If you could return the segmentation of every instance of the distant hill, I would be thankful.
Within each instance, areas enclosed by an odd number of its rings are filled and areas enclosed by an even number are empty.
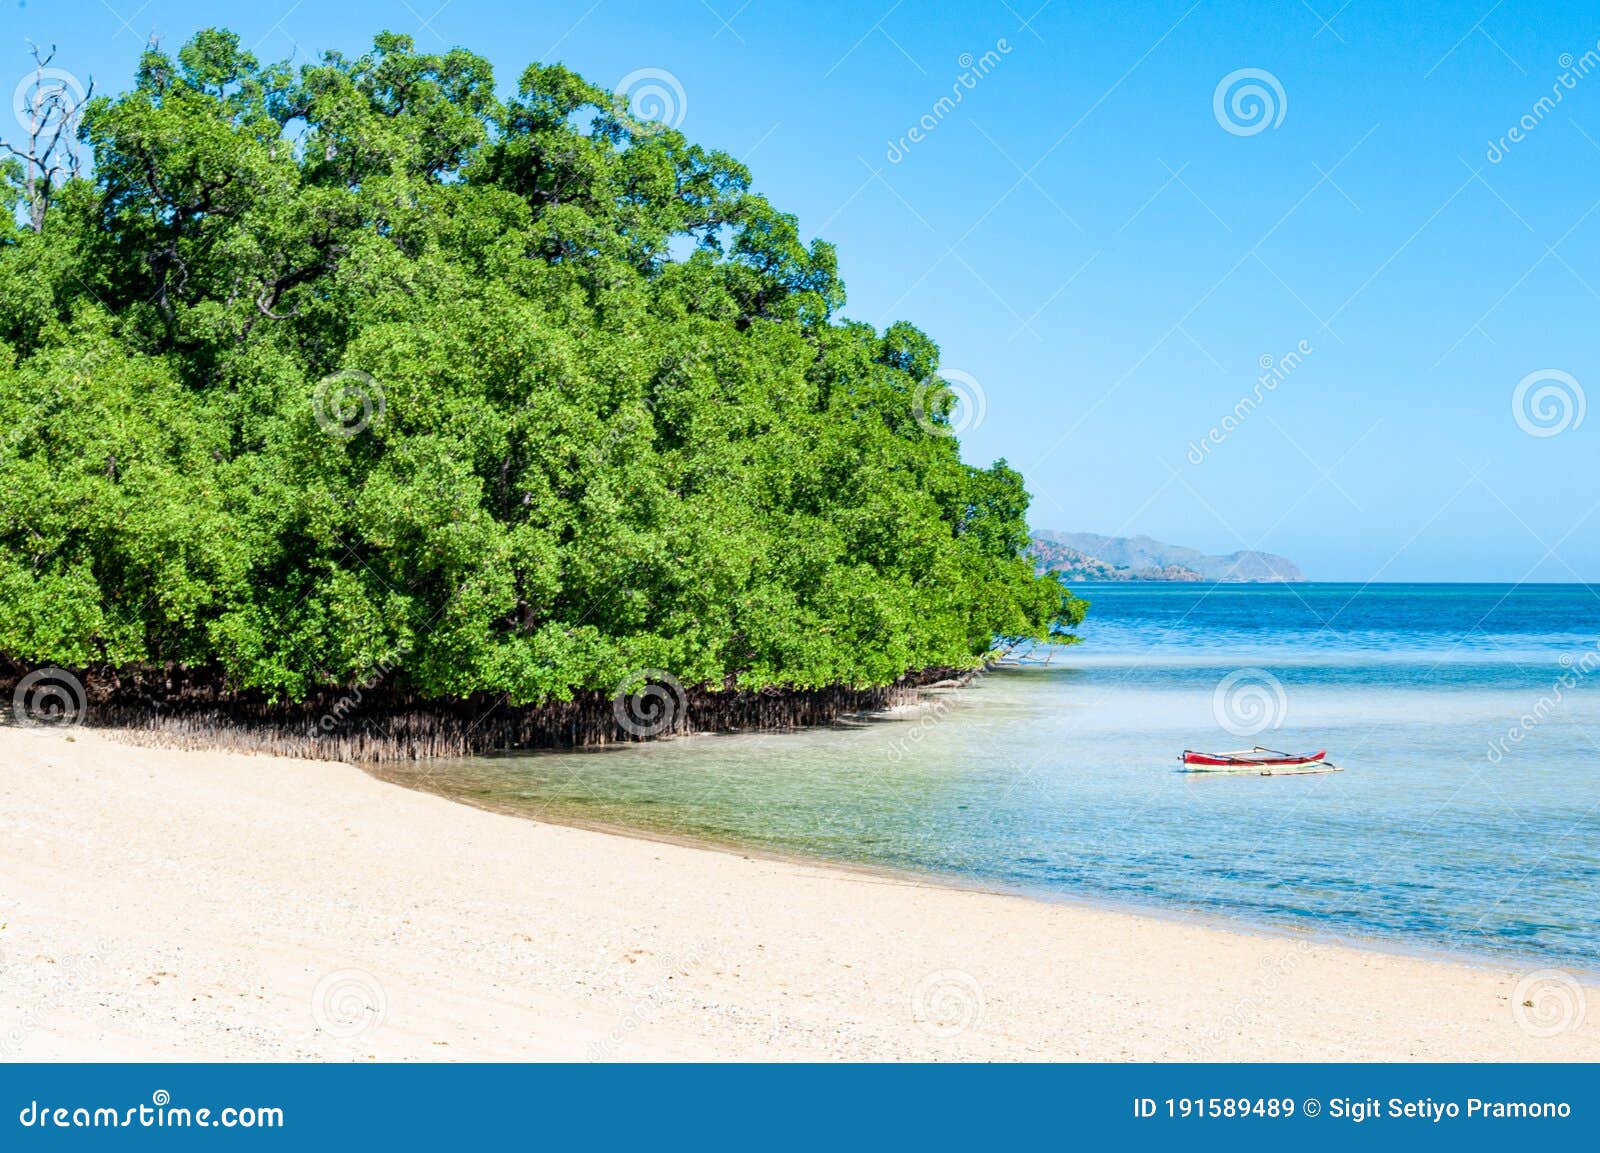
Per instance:
[[[1126,538],[1087,533],[1066,533],[1040,530],[1033,534],[1032,551],[1038,571],[1057,571],[1068,579],[1084,581],[1109,580],[1260,582],[1294,582],[1306,579],[1296,565],[1285,557],[1247,549],[1223,556],[1207,555],[1195,549],[1158,542],[1146,536]]]

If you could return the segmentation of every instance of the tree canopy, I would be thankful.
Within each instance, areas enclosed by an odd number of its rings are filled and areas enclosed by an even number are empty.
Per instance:
[[[130,92],[88,100],[76,129],[93,165],[42,181],[19,159],[0,169],[8,211],[0,222],[0,657],[76,668],[169,665],[214,668],[230,688],[292,701],[404,655],[401,674],[419,694],[444,698],[491,690],[526,704],[612,686],[638,668],[668,669],[683,683],[746,688],[885,685],[912,668],[974,665],[1003,638],[1040,637],[1081,619],[1082,605],[1028,563],[1023,479],[1002,461],[984,470],[961,462],[945,395],[925,404],[939,349],[909,323],[876,329],[844,318],[835,251],[753,191],[746,166],[667,127],[635,121],[623,101],[558,65],[528,67],[511,99],[498,98],[489,63],[464,49],[431,55],[387,32],[357,59],[332,52],[301,68],[258,62],[228,31],[205,30],[175,54],[146,50]]]

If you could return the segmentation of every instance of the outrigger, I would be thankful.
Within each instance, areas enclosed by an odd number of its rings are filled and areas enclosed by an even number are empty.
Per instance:
[[[1291,754],[1258,746],[1252,749],[1221,752],[1206,752],[1185,750],[1180,757],[1184,772],[1254,773],[1260,775],[1299,775],[1343,771],[1340,767],[1326,761],[1326,749],[1306,754]]]

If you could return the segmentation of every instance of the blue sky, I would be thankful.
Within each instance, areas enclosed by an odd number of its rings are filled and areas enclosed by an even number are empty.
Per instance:
[[[747,159],[762,192],[840,250],[851,316],[880,325],[909,318],[941,342],[945,363],[982,391],[982,418],[962,435],[968,460],[1007,458],[1029,478],[1036,527],[1148,535],[1219,552],[1254,546],[1290,555],[1315,579],[1600,580],[1600,487],[1594,480],[1600,413],[1578,420],[1590,392],[1600,404],[1600,9],[1576,3],[1377,4],[1367,0],[1241,4],[1210,0],[1083,7],[1062,2],[781,4],[775,0],[517,5],[463,0],[337,4],[267,0],[247,7],[112,0],[67,5],[3,0],[0,42],[20,79],[28,39],[59,46],[57,64],[110,90],[123,87],[150,32],[173,48],[205,24],[230,26],[264,58],[361,51],[380,28],[412,33],[424,50],[464,45],[491,58],[506,89],[530,60],[560,60],[606,87],[646,68],[668,73],[669,113],[692,138]],[[1240,83],[1266,95],[1267,123],[1227,100]],[[1257,379],[1293,351],[1292,367],[1267,389]]]

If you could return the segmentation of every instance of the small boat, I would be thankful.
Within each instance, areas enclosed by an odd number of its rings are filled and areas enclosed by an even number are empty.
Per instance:
[[[1253,749],[1211,753],[1185,749],[1180,758],[1183,772],[1253,773],[1260,775],[1288,775],[1322,773],[1341,771],[1340,767],[1325,761],[1326,749],[1304,754],[1291,754],[1258,746]]]

